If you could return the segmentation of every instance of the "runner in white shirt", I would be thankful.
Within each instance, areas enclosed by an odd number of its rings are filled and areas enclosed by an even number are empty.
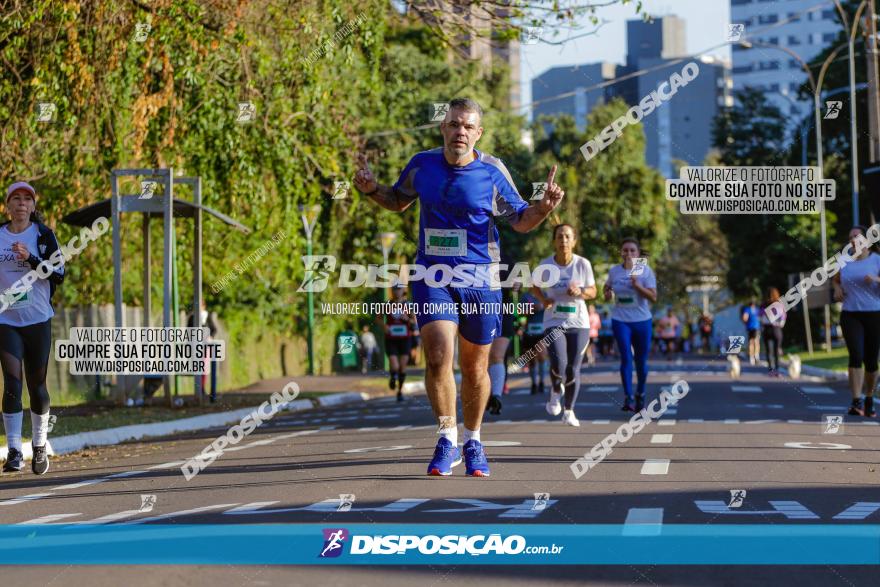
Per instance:
[[[8,444],[8,452],[3,472],[15,472],[23,469],[23,459],[21,434],[23,417],[22,394],[22,380],[27,379],[32,427],[32,470],[37,475],[48,472],[47,440],[50,400],[46,385],[47,367],[51,349],[51,318],[55,315],[50,300],[56,286],[64,280],[63,260],[56,265],[42,264],[60,248],[53,232],[38,220],[36,213],[36,193],[33,187],[25,182],[11,184],[7,191],[6,212],[12,220],[0,226],[0,291],[3,295],[0,313],[0,364],[3,372],[4,390],[2,402],[3,422]],[[39,277],[28,286],[23,278],[39,267]]]
[[[574,254],[573,249],[577,240],[573,226],[566,224],[554,226],[553,235],[555,255],[542,260],[541,265],[554,265],[560,270],[560,277],[555,285],[544,289],[533,287],[532,292],[544,304],[544,338],[549,347],[552,387],[551,398],[546,405],[547,412],[554,416],[563,413],[562,422],[572,426],[580,426],[574,414],[574,406],[580,389],[580,369],[584,354],[589,342],[590,323],[585,300],[596,298],[596,288],[591,263],[585,258]],[[564,393],[564,409],[561,401]]]
[[[656,277],[641,255],[638,241],[634,238],[624,238],[620,249],[622,264],[611,266],[604,288],[604,297],[606,302],[611,301],[613,295],[615,305],[612,311],[612,330],[617,343],[621,358],[620,372],[625,395],[623,411],[641,411],[645,403],[645,391],[648,372],[647,357],[651,345],[652,327],[651,303],[657,301],[657,290]],[[634,397],[632,386],[632,375],[634,362],[637,378],[637,389]]]

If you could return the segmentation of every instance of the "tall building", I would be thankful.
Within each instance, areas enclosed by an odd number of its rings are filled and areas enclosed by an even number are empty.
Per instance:
[[[616,93],[613,85],[602,88],[587,89],[617,77],[620,66],[610,63],[595,63],[577,66],[551,68],[532,80],[533,118],[537,119],[541,115],[554,115],[567,114],[573,117],[579,130],[584,130],[588,113],[597,105],[609,100]]]
[[[634,68],[640,59],[652,59],[656,58],[671,59],[686,55],[685,21],[673,15],[658,17],[649,22],[641,20],[627,20],[627,65]]]
[[[804,116],[810,112],[811,102],[798,99],[797,93],[808,77],[798,61],[781,49],[761,46],[763,44],[783,47],[793,52],[806,62],[813,58],[837,38],[841,27],[838,14],[833,4],[829,1],[827,7],[808,12],[818,4],[813,0],[790,0],[775,2],[767,2],[763,0],[731,0],[731,22],[744,25],[741,41],[752,44],[750,48],[741,43],[732,43],[733,79],[734,91],[749,87],[759,89],[787,116]]]
[[[574,117],[579,129],[583,129],[589,112],[597,105],[618,95],[630,105],[637,105],[642,98],[654,91],[675,72],[680,72],[687,61],[674,61],[687,55],[685,40],[685,22],[676,16],[663,16],[648,22],[633,20],[627,22],[627,64],[598,63],[550,69],[532,80],[533,112],[536,118],[542,114],[568,114]],[[693,165],[702,165],[712,146],[711,133],[713,119],[722,107],[732,104],[729,64],[710,58],[696,58],[700,71],[699,75],[685,86],[679,88],[674,97],[643,118],[641,123],[646,137],[646,161],[667,177],[672,177],[676,160]],[[586,89],[640,70],[649,70],[637,76],[599,88]]]
[[[702,165],[712,146],[711,131],[714,119],[721,109],[732,104],[729,64],[711,57],[693,58],[699,68],[699,74],[686,85],[679,88],[674,96],[641,120],[646,138],[646,162],[668,178],[674,176],[675,161],[682,161],[692,166]],[[680,73],[689,60],[662,66],[670,60],[645,58],[638,61],[639,69],[650,69],[660,66],[635,78],[639,97],[647,96],[664,82],[668,82],[673,73]]]

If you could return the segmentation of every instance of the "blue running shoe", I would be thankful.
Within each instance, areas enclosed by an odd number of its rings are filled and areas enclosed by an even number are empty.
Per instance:
[[[465,461],[466,467],[466,475],[477,477],[486,477],[490,476],[489,466],[482,445],[479,441],[471,439],[464,446]]]
[[[438,441],[435,450],[434,455],[428,467],[427,475],[436,476],[447,476],[452,474],[452,467],[459,465],[462,461],[461,454],[458,448],[451,443],[447,438],[441,437]]]

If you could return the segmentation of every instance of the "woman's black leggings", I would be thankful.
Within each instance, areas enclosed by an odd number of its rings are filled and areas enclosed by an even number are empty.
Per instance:
[[[763,325],[763,337],[767,350],[767,357],[770,370],[778,371],[779,367],[779,359],[782,352],[783,329],[779,326],[767,325]]]
[[[556,334],[556,338],[552,340],[548,349],[551,369],[552,390],[557,392],[560,382],[564,385],[564,405],[565,409],[571,410],[576,402],[580,387],[580,371],[584,353],[590,341],[589,336],[589,329],[585,328],[566,329],[562,335]],[[547,329],[545,333],[545,337],[551,336],[552,329]]]
[[[876,372],[878,368],[878,354],[880,354],[880,311],[842,311],[840,322],[849,355],[848,367],[853,368],[861,368],[863,363],[866,372]]]
[[[44,322],[21,327],[0,324],[0,364],[3,372],[4,388],[2,403],[2,412],[8,414],[22,412],[22,363],[23,361],[30,401],[30,408],[33,413],[44,414],[48,412],[50,403],[46,383],[48,361],[51,349],[51,319]]]

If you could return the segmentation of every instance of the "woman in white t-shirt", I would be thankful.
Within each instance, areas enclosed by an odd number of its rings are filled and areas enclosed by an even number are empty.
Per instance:
[[[848,414],[875,418],[873,393],[878,379],[878,355],[880,351],[880,256],[870,250],[865,239],[867,229],[863,226],[855,226],[848,232],[852,253],[844,252],[851,257],[832,280],[835,301],[842,302],[840,322],[849,355],[848,368],[848,378],[853,400]],[[865,396],[862,401],[863,383]]]
[[[554,255],[543,260],[540,264],[555,266],[560,272],[559,280],[552,286],[542,289],[533,286],[532,292],[544,305],[544,341],[549,347],[552,389],[550,399],[546,404],[547,411],[552,415],[563,414],[562,422],[572,426],[580,426],[573,410],[580,389],[580,369],[584,353],[589,343],[590,323],[585,301],[596,297],[596,288],[591,263],[585,258],[574,254],[573,249],[577,239],[573,227],[568,224],[559,224],[553,228]],[[564,410],[562,403],[564,393]]]
[[[7,189],[6,211],[12,221],[0,225],[0,291],[3,297],[0,312],[0,364],[3,372],[4,388],[2,403],[3,422],[7,440],[8,452],[3,472],[16,472],[23,468],[21,436],[23,414],[22,397],[22,379],[27,379],[32,427],[32,471],[38,475],[48,472],[47,439],[50,400],[46,385],[47,367],[51,349],[51,318],[55,315],[50,300],[55,288],[64,279],[63,258],[57,252],[60,248],[53,232],[38,220],[36,213],[36,191],[27,182],[16,182]],[[38,277],[31,281],[33,270]]]
[[[627,238],[622,241],[621,250],[622,263],[611,267],[604,286],[604,296],[606,301],[610,301],[613,295],[615,304],[612,311],[612,329],[621,357],[620,372],[625,395],[623,411],[639,411],[644,407],[647,375],[647,356],[651,345],[652,327],[651,303],[657,301],[656,277],[641,254],[638,242],[635,238]],[[632,375],[634,362],[637,376],[637,389],[634,397],[632,386]]]

